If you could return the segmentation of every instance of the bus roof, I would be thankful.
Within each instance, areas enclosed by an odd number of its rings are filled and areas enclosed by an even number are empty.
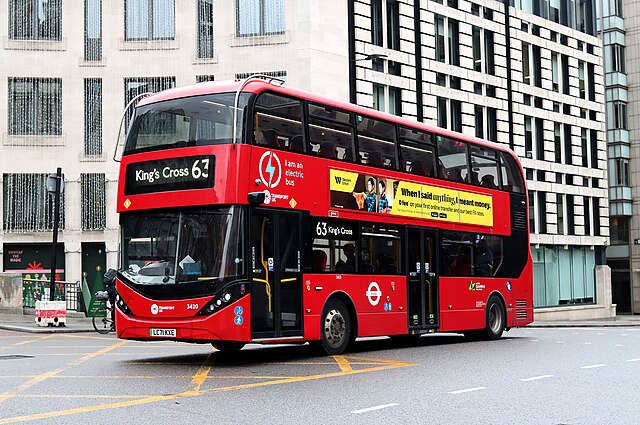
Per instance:
[[[493,142],[424,123],[342,101],[320,96],[306,91],[271,83],[265,80],[256,78],[245,85],[241,91],[255,94],[265,91],[271,91],[319,103],[375,118],[381,119],[409,127],[420,129],[446,137],[451,137],[464,141],[471,142],[507,152],[519,159],[512,150],[503,144]],[[174,88],[155,93],[142,99],[136,106],[137,107],[159,102],[175,99],[212,94],[234,92],[240,87],[244,80],[240,81],[226,80],[228,81],[205,82]]]

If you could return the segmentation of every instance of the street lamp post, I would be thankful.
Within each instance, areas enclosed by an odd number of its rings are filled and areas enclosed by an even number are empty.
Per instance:
[[[48,192],[54,196],[53,235],[53,244],[51,268],[50,289],[50,301],[54,301],[56,260],[58,237],[59,212],[60,196],[64,189],[64,182],[62,174],[62,168],[58,166],[56,174],[49,174],[46,185]]]

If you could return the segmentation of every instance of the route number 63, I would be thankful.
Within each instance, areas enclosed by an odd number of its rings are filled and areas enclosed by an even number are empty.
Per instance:
[[[327,223],[325,222],[318,222],[316,226],[316,234],[319,236],[326,236],[328,232],[327,229]]]
[[[196,160],[193,164],[191,172],[194,179],[207,178],[209,177],[208,173],[209,169],[209,160],[210,159],[206,158],[201,160]],[[200,162],[202,162],[202,169],[199,165]]]

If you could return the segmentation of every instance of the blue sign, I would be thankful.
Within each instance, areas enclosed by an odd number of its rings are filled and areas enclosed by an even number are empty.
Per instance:
[[[243,324],[243,317],[241,315],[237,315],[234,320],[234,323],[239,326]]]
[[[512,288],[512,285],[510,281],[507,281],[506,286],[507,291],[510,292],[511,292]]]
[[[243,308],[240,306],[236,306],[234,310],[234,313],[237,315],[242,315],[243,313]]]

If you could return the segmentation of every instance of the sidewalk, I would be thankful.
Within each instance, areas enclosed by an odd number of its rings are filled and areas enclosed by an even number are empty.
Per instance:
[[[0,313],[0,329],[20,332],[35,333],[66,333],[95,332],[92,323],[92,319],[81,315],[75,312],[69,312],[66,327],[39,327],[35,321],[34,314],[22,314]],[[529,327],[545,328],[592,327],[635,327],[640,326],[640,315],[619,315],[612,319],[575,321],[561,321],[535,322],[529,325]]]
[[[43,333],[47,334],[54,333],[69,333],[92,332],[96,332],[92,324],[92,318],[84,317],[84,314],[80,314],[76,312],[68,312],[68,314],[65,327],[40,327],[35,321],[35,317],[34,313],[28,314],[16,314],[0,312],[0,329],[12,331],[32,333]]]

